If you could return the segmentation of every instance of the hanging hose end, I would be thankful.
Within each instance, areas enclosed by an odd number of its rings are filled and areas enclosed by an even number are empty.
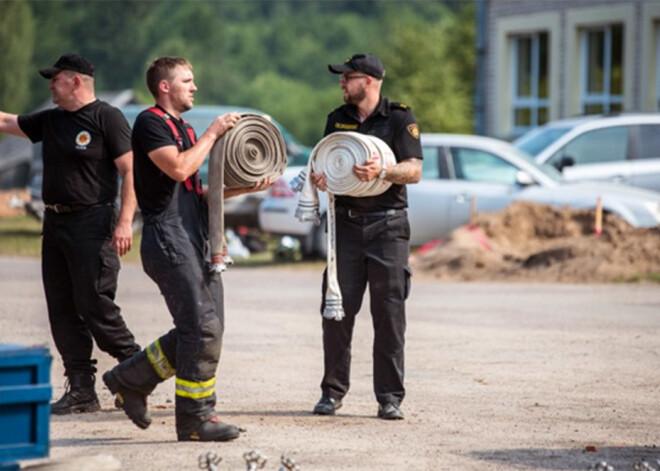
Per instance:
[[[304,169],[299,172],[299,174],[289,181],[289,186],[294,193],[298,193],[302,191],[306,177],[306,170]]]
[[[229,264],[233,264],[233,260],[227,255],[219,254],[212,254],[211,258],[211,262],[209,268],[210,273],[214,275],[219,274],[227,270],[226,258],[229,258],[230,262]]]
[[[212,275],[222,274],[221,273],[227,270],[227,266],[223,263],[215,263],[217,264],[212,264],[209,266],[209,270]]]
[[[341,321],[345,316],[344,310],[342,304],[342,298],[335,295],[330,294],[326,297],[325,306],[322,314],[324,318],[330,320]]]

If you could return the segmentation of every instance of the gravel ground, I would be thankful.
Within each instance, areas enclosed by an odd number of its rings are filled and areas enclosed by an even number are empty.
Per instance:
[[[198,470],[198,455],[213,451],[223,458],[218,470],[246,469],[243,453],[257,449],[270,458],[263,469],[279,469],[281,453],[293,457],[302,470],[497,470],[530,469],[551,470],[588,469],[603,460],[618,470],[633,470],[636,462],[660,460],[660,400],[659,340],[660,334],[660,289],[657,284],[591,284],[451,283],[425,279],[415,280],[408,308],[405,421],[391,423],[375,419],[376,405],[371,386],[371,328],[368,311],[363,307],[354,338],[352,389],[337,417],[316,417],[309,412],[318,398],[322,362],[319,305],[320,270],[289,268],[232,268],[224,274],[227,327],[218,376],[218,407],[224,419],[242,426],[248,431],[231,443],[177,443],[175,438],[172,379],[160,386],[149,400],[155,421],[147,431],[138,430],[114,405],[107,389],[97,386],[103,409],[99,413],[50,418],[50,461],[110,454],[127,470]],[[64,392],[63,368],[50,339],[38,259],[0,258],[0,343],[47,344],[54,355],[51,380],[56,399]],[[156,287],[137,265],[125,265],[122,271],[118,299],[130,327],[143,347],[171,327],[171,321]],[[100,373],[111,367],[114,360],[98,351]],[[46,460],[23,461],[28,468]]]

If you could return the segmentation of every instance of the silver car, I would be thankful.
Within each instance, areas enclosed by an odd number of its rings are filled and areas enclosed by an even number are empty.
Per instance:
[[[556,169],[539,165],[527,154],[501,140],[470,135],[422,134],[423,158],[423,176],[420,183],[408,186],[408,211],[411,227],[411,245],[420,245],[447,234],[458,227],[469,222],[472,212],[487,212],[501,210],[516,199],[561,207],[566,206],[576,209],[594,209],[600,196],[604,211],[615,214],[635,227],[652,227],[660,225],[660,193],[621,185],[598,183],[567,183]],[[259,223],[262,230],[273,234],[288,235],[299,238],[305,255],[325,255],[324,223],[320,226],[299,222],[294,215],[299,197],[288,188],[287,181],[299,172],[302,167],[290,167],[282,178],[269,190],[269,194],[259,207]],[[321,198],[321,212],[325,211],[325,198]]]
[[[557,120],[530,131],[513,142],[514,146],[534,156],[537,163],[552,166],[561,171],[568,181],[605,181],[625,184],[660,191],[660,114],[620,114],[610,116],[587,116]]]

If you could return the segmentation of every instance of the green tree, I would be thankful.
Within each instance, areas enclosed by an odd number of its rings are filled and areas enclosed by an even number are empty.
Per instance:
[[[400,17],[389,19],[394,22],[392,40],[382,54],[387,73],[384,88],[385,94],[412,107],[420,124],[420,129],[424,132],[470,133],[473,129],[472,116],[472,92],[474,88],[474,59],[473,23],[469,22],[470,10],[456,14],[447,9],[445,13],[438,21],[428,23],[423,18],[411,17],[402,22]],[[472,8],[468,5],[464,8]]]
[[[17,113],[25,111],[25,107],[29,104],[30,97],[29,76],[33,71],[31,70],[34,39],[34,22],[30,8],[26,1],[21,0],[0,1],[0,41],[3,51],[3,65],[0,69],[0,109],[10,112]]]

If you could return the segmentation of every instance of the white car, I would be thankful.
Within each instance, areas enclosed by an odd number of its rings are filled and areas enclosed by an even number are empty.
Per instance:
[[[420,183],[407,186],[412,245],[420,245],[447,234],[456,228],[469,222],[472,211],[482,212],[499,211],[517,199],[561,207],[566,206],[576,209],[594,209],[600,197],[604,211],[615,214],[635,227],[654,227],[660,225],[660,193],[627,186],[601,183],[567,183],[555,168],[540,166],[528,155],[506,142],[491,138],[468,135],[434,134],[422,134],[423,159],[423,176]],[[259,225],[262,230],[273,234],[294,236],[300,239],[303,255],[325,255],[325,216],[320,226],[300,222],[294,217],[299,195],[289,188],[288,183],[303,167],[289,167],[284,175],[271,189],[259,209]],[[325,213],[325,198],[321,198],[321,214]]]
[[[623,114],[609,116],[587,116],[557,120],[530,131],[513,142],[514,146],[534,156],[537,163],[552,166],[561,171],[568,181],[603,181],[626,184],[660,192],[660,114]]]

